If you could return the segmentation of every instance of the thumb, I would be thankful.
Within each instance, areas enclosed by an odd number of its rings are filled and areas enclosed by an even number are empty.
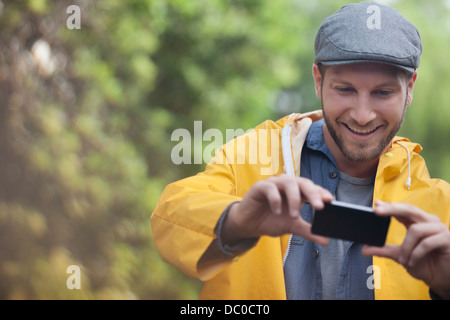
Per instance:
[[[290,232],[288,233],[292,233],[319,244],[319,245],[323,246],[327,246],[329,242],[329,238],[322,236],[313,234],[311,231],[311,224],[305,221],[299,216],[296,220],[295,222],[290,225]]]
[[[361,251],[362,254],[366,256],[375,256],[386,257],[392,259],[396,261],[400,253],[400,247],[395,245],[385,244],[383,247],[379,247],[367,245],[364,245]]]

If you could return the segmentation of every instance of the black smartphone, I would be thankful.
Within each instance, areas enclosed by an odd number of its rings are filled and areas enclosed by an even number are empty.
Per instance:
[[[381,217],[376,215],[372,208],[333,200],[331,203],[325,203],[324,209],[319,211],[315,211],[312,223],[312,233],[328,237],[358,242],[375,246],[384,246],[387,233],[390,223],[390,217]]]

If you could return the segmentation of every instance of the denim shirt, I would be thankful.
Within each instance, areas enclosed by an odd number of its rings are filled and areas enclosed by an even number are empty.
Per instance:
[[[299,236],[293,235],[290,240],[289,247],[283,262],[287,299],[316,300],[322,299],[321,263],[328,263],[321,260],[322,247]],[[322,128],[324,121],[323,119],[312,124],[307,136],[302,152],[300,171],[300,175],[310,179],[316,184],[320,185],[335,194],[339,179],[339,172],[335,162],[324,140]],[[336,292],[336,299],[369,300],[374,299],[373,282],[371,281],[372,273],[368,273],[372,264],[372,257],[366,257],[361,254],[362,244],[346,242],[345,251],[345,256],[338,282]],[[301,210],[301,215],[306,221],[311,222],[313,210],[309,204],[305,204]]]

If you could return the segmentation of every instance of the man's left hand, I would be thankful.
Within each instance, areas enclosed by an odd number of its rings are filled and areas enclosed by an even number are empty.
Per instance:
[[[393,245],[387,244],[382,247],[364,246],[361,252],[365,255],[374,255],[390,258],[403,265],[412,276],[423,281],[439,296],[444,299],[450,299],[450,231],[446,225],[442,223],[438,217],[427,213],[413,205],[401,203],[390,203],[379,201],[375,202],[375,213],[380,216],[393,216],[407,228],[407,233],[403,242],[401,245]]]

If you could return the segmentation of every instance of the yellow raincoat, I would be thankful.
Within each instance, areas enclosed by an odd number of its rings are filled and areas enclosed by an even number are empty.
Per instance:
[[[286,299],[282,261],[287,249],[290,235],[278,237],[262,236],[254,247],[234,257],[212,260],[201,259],[216,236],[214,230],[220,217],[230,203],[240,200],[255,182],[286,172],[298,176],[301,152],[310,124],[323,117],[321,111],[287,116],[275,122],[267,120],[249,133],[229,142],[219,149],[204,171],[194,176],[172,183],[165,188],[152,215],[151,220],[154,241],[163,259],[177,267],[189,276],[198,278],[206,282],[199,298],[204,299]],[[403,138],[395,137],[389,151],[380,157],[375,182],[373,199],[391,202],[405,202],[416,206],[427,212],[439,216],[443,223],[450,226],[450,185],[442,180],[430,178],[425,162],[419,154],[422,149],[420,145]],[[410,276],[402,266],[387,258],[373,257],[373,264],[379,267],[380,288],[375,290],[375,299],[429,299],[428,288],[425,283]],[[392,244],[402,244],[406,231],[405,227],[393,218],[389,229],[386,242]],[[409,171],[412,183],[410,190],[405,186]]]

